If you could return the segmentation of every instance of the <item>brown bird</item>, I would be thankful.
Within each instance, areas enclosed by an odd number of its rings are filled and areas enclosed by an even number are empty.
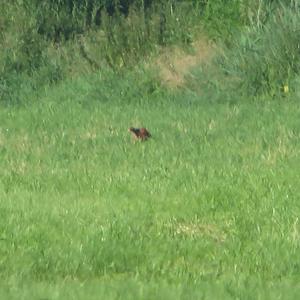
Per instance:
[[[149,131],[145,128],[137,128],[131,127],[127,130],[132,133],[134,138],[137,140],[145,141],[146,140],[151,137],[151,135]]]

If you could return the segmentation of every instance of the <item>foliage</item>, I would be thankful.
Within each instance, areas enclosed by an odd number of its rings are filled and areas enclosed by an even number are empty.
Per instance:
[[[22,86],[23,72],[29,76],[27,80],[32,81],[32,85],[37,85],[35,78],[42,78],[46,81],[38,80],[38,84],[43,85],[55,82],[67,74],[74,65],[81,65],[87,62],[92,72],[107,64],[115,70],[132,66],[159,47],[172,44],[190,44],[202,30],[203,24],[207,23],[206,28],[211,27],[210,33],[217,32],[229,32],[229,28],[235,21],[238,25],[237,10],[237,2],[233,0],[225,5],[226,9],[221,10],[222,0],[213,4],[208,1],[130,1],[108,1],[98,0],[81,1],[61,0],[49,1],[23,0],[25,1],[2,2],[0,16],[0,41],[2,48],[0,55],[0,75],[2,84],[6,82],[8,90],[12,89],[9,82],[19,81],[19,86]],[[10,102],[13,94],[1,91],[1,101]],[[71,51],[78,53],[76,60],[64,59],[66,51],[72,57]],[[218,30],[213,29],[214,24],[217,20],[217,15],[222,12],[219,18],[221,26],[217,25]],[[229,26],[225,26],[222,21],[233,19]],[[43,74],[42,76],[36,76],[40,69]],[[18,77],[11,81],[12,76]],[[49,73],[49,78],[43,76]],[[47,67],[50,71],[45,71]]]
[[[71,77],[82,72],[94,72],[108,65],[116,71],[133,66],[160,47],[170,45],[189,45],[203,32],[211,38],[220,41],[224,44],[225,54],[218,62],[229,79],[228,86],[239,81],[239,91],[255,96],[265,92],[273,95],[281,91],[292,82],[299,69],[298,55],[299,21],[299,9],[295,1],[230,0],[160,1],[91,1],[68,0],[44,1],[25,1],[1,2],[0,19],[0,80],[1,84],[0,101],[7,103],[17,103],[26,77],[26,86],[31,86],[33,91],[42,86],[55,83],[67,76]],[[223,80],[216,79],[214,84],[219,85]]]
[[[289,85],[291,81],[300,71],[299,43],[300,37],[300,11],[287,7],[281,6],[274,11],[265,24],[258,24],[258,26],[250,26],[235,38],[232,48],[226,52],[222,59],[217,61],[223,65],[223,69],[227,75],[238,79],[239,83],[239,89],[249,95],[257,95],[266,93],[274,95],[282,92],[285,85]]]
[[[300,30],[299,26],[300,22],[300,7],[293,1],[287,3],[279,2],[268,1],[264,2],[258,2],[252,6],[248,6],[248,21],[242,29],[238,31],[232,31],[232,38],[229,40],[223,40],[218,44],[221,50],[215,57],[214,62],[207,66],[199,66],[193,70],[193,76],[189,79],[188,87],[192,90],[198,93],[206,92],[213,95],[217,94],[222,95],[223,100],[226,102],[230,99],[236,99],[231,96],[238,94],[242,98],[260,99],[262,95],[271,97],[283,97],[285,98],[298,93],[298,81],[300,69],[299,48]],[[245,7],[240,8],[246,13]]]

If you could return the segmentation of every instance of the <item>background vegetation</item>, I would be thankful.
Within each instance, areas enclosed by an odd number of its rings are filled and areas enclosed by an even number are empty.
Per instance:
[[[299,91],[299,3],[295,1],[228,0],[176,1],[39,1],[19,0],[0,3],[0,298],[12,299],[298,299],[300,295],[299,280],[300,275],[299,174],[300,160]],[[165,86],[158,70],[162,53],[170,56],[174,48],[183,48],[187,57],[195,52],[195,44],[204,39],[215,45],[205,50],[214,52],[214,58],[206,64],[197,63],[179,87]],[[127,131],[128,126],[147,126],[154,137],[146,143],[133,143]]]
[[[0,98],[2,103],[23,103],[27,93],[31,99],[33,92],[48,84],[54,84],[66,77],[73,77],[83,73],[89,73],[108,67],[118,71],[126,67],[134,66],[138,62],[143,60],[151,54],[157,54],[160,48],[167,45],[175,45],[189,46],[203,34],[224,44],[225,55],[217,64],[223,66],[224,73],[241,81],[241,89],[249,95],[262,93],[275,94],[287,84],[293,85],[293,80],[299,69],[298,55],[299,49],[299,11],[297,1],[264,1],[232,0],[157,1],[133,1],[74,0],[38,1],[21,0],[1,3],[0,18]]]

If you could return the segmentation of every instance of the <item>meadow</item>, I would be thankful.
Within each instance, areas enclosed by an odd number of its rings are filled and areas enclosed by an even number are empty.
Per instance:
[[[119,44],[113,53],[106,43],[108,56],[105,64],[89,39],[83,41],[88,57],[100,64],[92,66],[76,52],[76,41],[66,41],[58,46],[48,45],[48,57],[37,67],[33,66],[37,56],[26,57],[23,46],[11,56],[17,60],[12,64],[8,53],[0,55],[0,90],[0,299],[7,299],[238,299],[298,299],[300,295],[300,201],[300,143],[299,68],[299,28],[300,13],[286,6],[269,18],[259,5],[259,13],[235,32],[226,31],[221,41],[219,29],[225,24],[233,25],[226,17],[217,24],[215,19],[206,21],[207,28],[201,24],[203,39],[191,31],[192,43],[183,44],[176,38],[167,45],[153,46],[159,48],[147,54],[143,51],[136,64],[128,63],[135,54],[123,55]],[[153,137],[145,142],[134,142],[127,129],[131,126],[146,126]],[[219,11],[224,3],[220,0],[212,10]],[[69,62],[64,61],[67,55],[72,52]],[[271,39],[275,31],[277,39]],[[170,68],[166,71],[164,61]]]
[[[136,78],[146,77],[140,70],[119,78],[118,87],[114,78],[103,83],[100,74],[62,84],[54,89],[47,89],[29,105],[24,107],[1,109],[1,242],[1,298],[6,299],[183,299],[296,299],[299,295],[300,226],[299,221],[299,103],[291,99],[256,102],[211,100],[188,91],[172,92],[161,86],[154,87],[145,94],[145,89],[135,86]],[[132,124],[148,126],[154,138],[144,143],[134,143],[126,129]]]

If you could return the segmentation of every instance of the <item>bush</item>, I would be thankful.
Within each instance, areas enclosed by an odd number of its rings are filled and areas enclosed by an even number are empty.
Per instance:
[[[300,72],[300,43],[300,11],[290,6],[281,5],[272,11],[265,24],[253,24],[235,38],[230,49],[226,51],[224,55],[218,61],[225,73],[238,81],[240,90],[250,95],[270,94],[273,95],[283,92],[285,86],[289,85],[290,81]]]

